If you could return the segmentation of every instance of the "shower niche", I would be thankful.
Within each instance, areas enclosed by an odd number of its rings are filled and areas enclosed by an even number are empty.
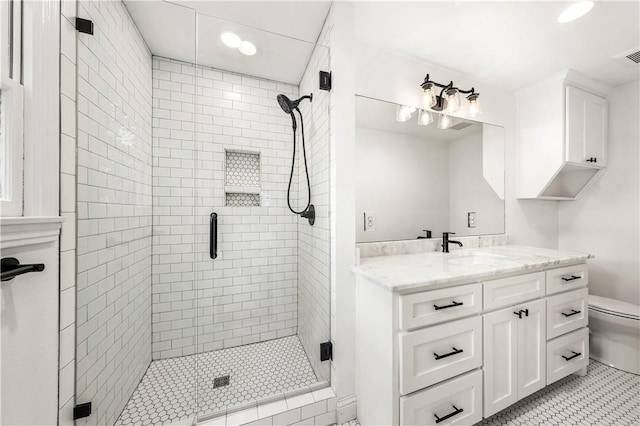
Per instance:
[[[261,157],[259,151],[245,151],[225,149],[225,205],[232,207],[256,207],[261,205],[260,201],[261,181]]]

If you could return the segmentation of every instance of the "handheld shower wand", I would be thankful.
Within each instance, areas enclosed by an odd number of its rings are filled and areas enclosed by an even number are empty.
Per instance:
[[[313,94],[307,95],[293,101],[283,94],[279,94],[276,99],[283,111],[291,116],[292,120],[293,138],[293,152],[291,169],[287,193],[287,201],[290,211],[303,217],[308,219],[311,226],[315,221],[315,208],[311,202],[311,195],[309,175],[307,163],[305,141],[303,117],[298,107],[301,101],[308,98],[311,103],[313,99]],[[296,211],[292,208],[290,198],[290,193],[295,163],[297,121],[293,111],[297,111],[300,118],[302,141],[302,147],[308,191],[308,199],[307,206],[301,211]]]

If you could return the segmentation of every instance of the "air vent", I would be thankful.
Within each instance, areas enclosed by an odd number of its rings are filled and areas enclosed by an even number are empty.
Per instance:
[[[450,127],[450,129],[455,130],[461,130],[473,125],[473,123],[464,122],[460,122],[460,123],[454,125]]]
[[[640,65],[640,46],[625,51],[613,56],[612,59],[617,62],[623,65],[630,66],[636,66]]]

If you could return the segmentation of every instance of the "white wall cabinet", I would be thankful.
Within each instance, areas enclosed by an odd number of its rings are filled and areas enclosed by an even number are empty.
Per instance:
[[[608,103],[604,98],[572,86],[566,86],[566,157],[567,161],[580,164],[592,163],[590,165],[607,166],[607,135]]]
[[[573,200],[584,194],[602,173],[607,164],[607,144],[608,104],[605,96],[611,89],[572,70],[567,70],[559,75],[520,90],[516,93],[518,161],[518,198],[528,199]]]
[[[484,357],[483,369],[484,373],[484,417],[492,415],[545,386],[546,359],[545,340],[545,300],[537,300],[532,302],[506,308],[484,315],[484,343],[483,347]]]

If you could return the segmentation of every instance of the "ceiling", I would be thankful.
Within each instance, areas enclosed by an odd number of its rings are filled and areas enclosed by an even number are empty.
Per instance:
[[[154,0],[148,1],[124,0],[128,10],[136,23],[152,53],[156,55],[225,70],[293,84],[299,84],[329,10],[331,1],[298,1],[294,2],[278,1],[220,1]],[[234,32],[242,38],[255,44],[258,51],[255,56],[245,56],[238,51],[227,47],[220,41],[220,35],[227,31]]]
[[[443,130],[437,127],[438,113],[433,112],[434,120],[431,124],[424,126],[417,125],[417,111],[412,115],[411,119],[405,122],[400,122],[396,120],[396,109],[398,105],[390,102],[373,99],[361,96],[356,96],[356,125],[363,127],[398,134],[402,134],[417,137],[426,140],[453,141],[477,132],[482,131],[482,123],[477,122],[460,118],[452,117],[452,121],[454,126],[462,122],[468,123],[472,125],[460,130],[451,129],[451,128]]]
[[[516,89],[549,76],[566,68],[572,68],[604,83],[614,86],[640,78],[640,66],[624,66],[610,58],[623,51],[640,46],[640,1],[617,2],[604,0],[597,3],[590,13],[575,21],[559,25],[556,20],[561,11],[569,4],[565,1],[534,2],[524,1],[494,2],[469,1],[409,2],[354,2],[356,39],[382,49],[395,52],[459,71],[479,81],[509,89]]]

